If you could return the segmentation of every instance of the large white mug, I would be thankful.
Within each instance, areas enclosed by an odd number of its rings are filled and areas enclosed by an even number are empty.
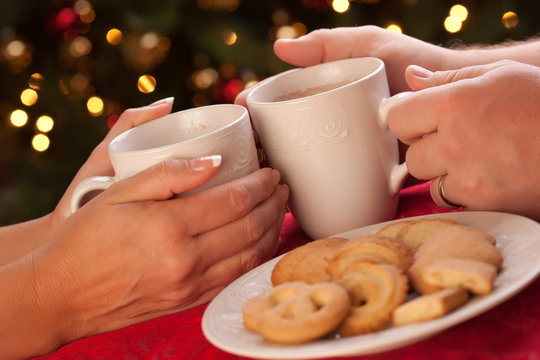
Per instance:
[[[401,94],[390,98],[384,62],[376,58],[352,58],[288,71],[266,81],[253,90],[246,99],[252,121],[270,165],[280,171],[283,180],[290,188],[289,207],[302,229],[312,238],[320,238],[393,218],[396,212],[399,192],[408,172],[405,164],[400,165],[397,139],[387,130],[386,115],[389,107]]]
[[[258,169],[259,163],[252,129],[247,109],[239,105],[223,104],[200,107],[176,112],[133,128],[121,134],[110,142],[108,152],[115,174],[114,176],[99,176],[87,178],[77,185],[71,198],[71,211],[77,211],[86,195],[96,190],[104,190],[117,181],[132,176],[143,170],[168,159],[188,159],[210,155],[221,155],[222,161],[218,171],[211,180],[198,188],[182,195],[190,194],[246,175]]]

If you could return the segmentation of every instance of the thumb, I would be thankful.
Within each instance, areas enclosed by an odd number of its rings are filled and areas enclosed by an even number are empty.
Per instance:
[[[166,160],[159,164],[153,166],[129,178],[116,182],[106,192],[113,203],[122,203],[142,201],[165,200],[170,198],[175,195],[183,193],[196,188],[208,182],[216,173],[221,163],[221,155],[211,155],[203,157],[187,160],[173,159]]]
[[[475,78],[483,75],[492,69],[492,66],[484,65],[473,66],[452,70],[432,72],[429,70],[416,65],[409,65],[405,72],[405,77],[408,84],[413,91],[416,91],[428,88],[456,82],[462,80]]]

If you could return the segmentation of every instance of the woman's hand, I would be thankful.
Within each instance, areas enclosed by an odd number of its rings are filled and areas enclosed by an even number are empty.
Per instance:
[[[114,172],[108,154],[108,145],[115,137],[132,128],[147,122],[164,116],[170,113],[173,105],[173,98],[167,98],[144,107],[125,110],[103,140],[92,152],[88,159],[79,170],[61,199],[58,204],[52,215],[52,224],[54,228],[64,220],[71,214],[70,203],[72,194],[75,187],[78,183],[86,178],[94,176],[113,176]]]
[[[407,163],[410,173],[420,179],[436,178],[432,185],[432,195],[437,203],[444,205],[437,190],[439,177],[447,174],[444,183],[444,189],[448,199],[469,209],[506,211],[540,219],[540,108],[537,103],[540,93],[540,68],[511,61],[502,61],[493,64],[469,67],[458,70],[431,73],[427,70],[413,66],[407,69],[407,82],[416,92],[396,103],[389,112],[388,118],[390,130],[403,142],[410,145],[406,155]]]
[[[274,45],[274,52],[281,60],[296,66],[308,66],[320,63],[355,57],[377,57],[385,62],[391,94],[409,90],[404,75],[406,67],[412,63],[432,69],[441,69],[446,67],[445,62],[454,57],[455,51],[436,46],[408,36],[374,26],[354,27],[316,30],[306,35],[296,39],[285,39],[277,40]]]
[[[95,149],[76,175],[53,212],[40,218],[8,226],[0,227],[0,246],[2,250],[0,254],[0,266],[14,261],[44,244],[54,232],[71,213],[70,202],[73,190],[78,183],[88,177],[100,175],[114,175],[107,151],[108,145],[116,136],[129,129],[146,122],[163,116],[171,112],[173,98],[168,98],[145,107],[126,110],[111,129],[106,137]]]
[[[279,235],[285,213],[288,188],[279,184],[280,177],[277,171],[265,168],[237,180],[186,197],[174,198],[170,197],[201,185],[210,179],[217,169],[210,157],[192,161],[170,160],[113,185],[62,222],[46,246],[19,260],[12,269],[20,269],[17,276],[26,275],[26,281],[16,282],[24,285],[25,293],[14,300],[15,292],[3,291],[0,275],[0,293],[9,294],[0,303],[13,303],[28,310],[19,312],[14,323],[5,323],[0,330],[0,355],[26,351],[26,355],[51,351],[61,344],[83,337],[120,328],[207,302],[234,279],[275,255],[279,245]],[[33,304],[24,304],[27,298]]]

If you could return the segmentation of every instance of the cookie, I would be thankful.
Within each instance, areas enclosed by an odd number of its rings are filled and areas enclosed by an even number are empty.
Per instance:
[[[268,292],[248,300],[244,305],[242,311],[243,320],[246,327],[260,334],[270,341],[286,344],[297,344],[320,338],[333,331],[343,320],[348,315],[350,308],[350,302],[348,293],[344,288],[334,283],[307,284],[303,282],[290,282],[277,286]]]

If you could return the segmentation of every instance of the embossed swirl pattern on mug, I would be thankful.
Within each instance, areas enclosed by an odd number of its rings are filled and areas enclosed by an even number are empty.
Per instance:
[[[251,148],[253,140],[250,136],[245,136],[235,139],[236,140],[231,142],[232,134],[244,133],[251,134],[251,126],[249,122],[241,122],[234,125],[234,130],[227,133],[220,134],[220,136],[214,139],[216,146],[208,153],[217,154],[234,154],[233,158],[225,159],[223,161],[231,161],[226,173],[223,173],[221,176],[232,174],[246,167],[254,158],[255,154]],[[250,129],[245,130],[246,127]]]
[[[343,109],[329,108],[320,110],[315,118],[301,111],[291,116],[291,113],[283,113],[282,116],[275,116],[284,120],[275,120],[281,124],[272,127],[270,136],[270,144],[268,145],[279,147],[283,150],[292,150],[300,148],[304,149],[334,143],[350,137],[350,132]]]

